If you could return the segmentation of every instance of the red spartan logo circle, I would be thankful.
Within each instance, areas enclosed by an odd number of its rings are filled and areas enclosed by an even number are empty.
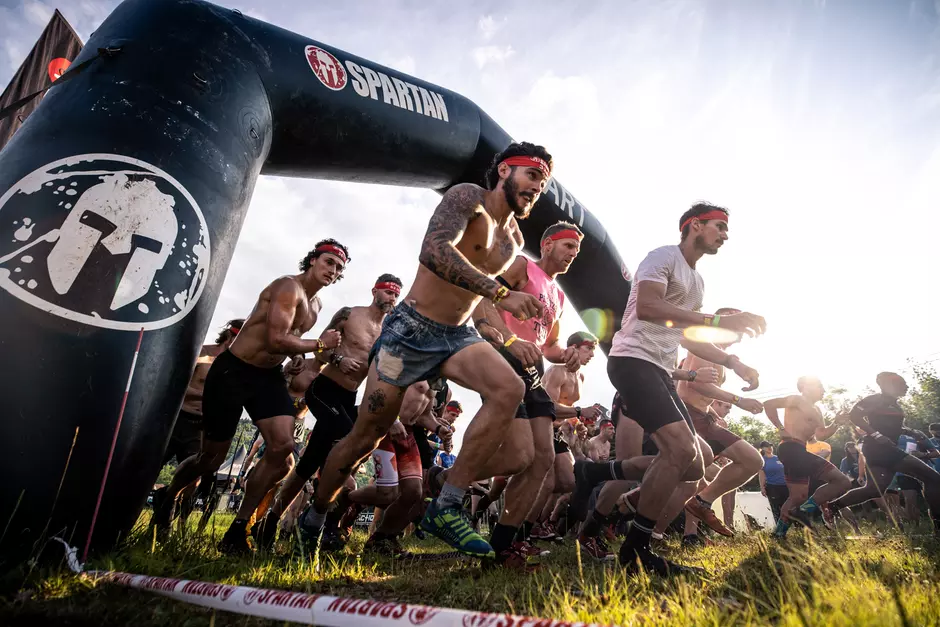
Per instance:
[[[412,607],[408,613],[408,618],[412,625],[421,626],[428,622],[440,612],[440,608],[426,607]]]
[[[334,91],[342,90],[346,85],[348,81],[346,72],[339,60],[333,54],[316,46],[310,45],[305,48],[306,58],[311,69],[323,85]]]
[[[70,65],[71,62],[67,59],[63,58],[56,58],[51,60],[47,67],[50,80],[53,82],[63,75]]]

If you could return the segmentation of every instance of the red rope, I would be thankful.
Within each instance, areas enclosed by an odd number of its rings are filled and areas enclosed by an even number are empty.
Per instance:
[[[138,339],[128,377],[126,386],[119,413],[118,419],[100,487],[94,512],[85,545],[82,558],[82,563],[86,562],[96,522],[103,496],[109,472],[125,409],[130,387],[134,372],[142,340],[144,329],[141,328]]]

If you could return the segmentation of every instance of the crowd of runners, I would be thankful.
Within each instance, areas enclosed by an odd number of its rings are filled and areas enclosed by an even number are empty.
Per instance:
[[[515,142],[496,157],[482,186],[465,183],[449,188],[430,219],[410,289],[396,275],[380,274],[363,305],[341,307],[316,339],[303,338],[316,324],[322,307],[320,292],[341,279],[351,258],[347,247],[332,238],[321,241],[301,260],[298,274],[277,278],[263,290],[247,319],[231,321],[199,358],[168,454],[182,461],[151,519],[159,532],[167,532],[175,516],[185,519],[189,495],[201,476],[211,481],[228,453],[244,409],[262,435],[235,519],[219,544],[225,554],[271,549],[281,536],[300,555],[343,548],[354,520],[366,507],[380,512],[365,549],[402,557],[399,538],[410,526],[418,536],[431,535],[491,567],[530,570],[541,541],[575,537],[585,555],[665,575],[689,570],[657,554],[650,545],[684,512],[684,544],[703,543],[701,525],[722,536],[733,536],[730,517],[719,518],[711,505],[757,476],[775,511],[777,537],[783,537],[793,522],[810,527],[818,514],[828,526],[851,506],[882,497],[897,472],[921,487],[935,525],[940,531],[940,477],[934,464],[937,441],[906,427],[899,400],[908,390],[903,377],[887,371],[876,376],[879,390],[827,425],[817,405],[826,391],[818,379],[805,375],[797,381],[798,394],[762,402],[721,388],[730,373],[744,381],[744,394],[759,388],[759,372],[728,351],[741,337],[762,335],[765,318],[730,307],[703,314],[704,280],[695,267],[703,256],[716,254],[728,238],[729,210],[701,202],[679,216],[679,242],[652,250],[638,266],[632,290],[608,356],[607,371],[616,392],[610,408],[582,403],[583,367],[593,358],[599,339],[583,331],[562,339],[558,322],[567,303],[555,279],[576,263],[584,235],[577,225],[562,221],[544,230],[537,261],[522,255],[523,237],[517,222],[528,217],[552,174],[553,159],[542,146]],[[826,439],[843,427],[856,431],[866,469],[855,479],[806,449],[809,441]],[[762,452],[729,430],[723,420],[733,406],[765,416],[781,431],[777,457],[765,445]],[[483,404],[466,426],[458,457],[452,454],[455,423],[462,410],[448,382],[479,394]],[[371,455],[375,481],[357,488],[356,474]],[[500,504],[486,539],[480,533],[479,518]],[[626,519],[619,556],[607,544]],[[308,410],[317,422],[303,442],[303,416]],[[701,341],[708,333],[688,333],[697,328],[718,334],[724,343]],[[914,444],[899,449],[901,437]]]

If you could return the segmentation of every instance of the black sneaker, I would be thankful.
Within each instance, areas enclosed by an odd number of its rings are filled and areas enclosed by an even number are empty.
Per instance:
[[[320,540],[320,550],[328,552],[339,552],[343,550],[347,544],[346,540],[338,530],[325,529]]]
[[[170,531],[174,506],[174,502],[166,498],[165,493],[159,498],[159,503],[155,500],[152,518],[151,517],[150,525],[155,528],[159,537],[164,537],[168,535]]]
[[[276,540],[279,520],[270,510],[261,520],[256,522],[250,530],[250,534],[259,549],[271,550]]]
[[[791,522],[794,522],[810,530],[814,529],[813,528],[812,515],[799,509],[799,507],[795,507],[790,511],[788,516]]]
[[[297,558],[313,560],[316,556],[319,550],[321,538],[323,534],[323,527],[315,527],[305,524],[307,510],[305,509],[303,514],[297,520],[295,542],[292,550],[293,556]]]
[[[709,543],[703,537],[698,534],[688,534],[683,536],[682,541],[682,546],[685,548],[690,548],[703,547],[708,546]]]
[[[244,525],[233,522],[218,544],[218,550],[222,553],[228,555],[243,555],[250,554],[252,551],[247,539],[247,520]]]
[[[630,547],[625,543],[620,548],[619,557],[620,565],[629,573],[634,572],[641,568],[651,573],[664,577],[683,575],[694,575],[704,571],[672,562],[652,552],[649,548],[641,547]]]
[[[397,537],[386,537],[373,534],[367,541],[364,546],[364,550],[372,551],[381,555],[398,559],[411,558],[413,554],[405,550],[401,545]]]

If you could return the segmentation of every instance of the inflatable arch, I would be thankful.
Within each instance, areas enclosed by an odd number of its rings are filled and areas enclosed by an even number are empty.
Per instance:
[[[124,411],[94,533],[93,547],[108,548],[132,528],[155,478],[196,356],[205,336],[259,173],[445,189],[461,181],[479,182],[494,154],[510,143],[510,136],[473,103],[458,94],[230,10],[196,0],[126,0],[102,23],[73,65],[92,59],[74,79],[56,85],[0,154],[0,340],[4,450],[0,458],[0,506],[6,530],[0,542],[0,561],[9,564],[30,551],[41,534],[64,532],[77,545],[85,543],[122,406]],[[578,261],[560,283],[575,307],[623,311],[630,288],[629,274],[600,222],[554,179],[522,229],[532,253],[544,228],[562,218],[579,224],[587,235]],[[136,357],[136,369],[125,399],[129,368]]]

